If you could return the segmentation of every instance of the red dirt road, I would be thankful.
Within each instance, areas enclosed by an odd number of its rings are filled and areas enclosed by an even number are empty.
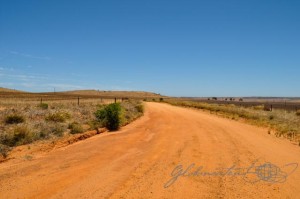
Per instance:
[[[300,147],[289,142],[267,134],[267,130],[212,115],[205,112],[158,103],[147,103],[145,116],[115,133],[105,133],[63,148],[55,150],[32,160],[8,161],[0,164],[0,198],[125,198],[280,198],[300,198],[300,167],[293,172],[296,164],[283,166],[292,163],[300,163]],[[165,188],[167,182],[177,174],[179,170],[173,171],[178,165],[182,165],[183,173],[193,162],[195,166],[186,171],[185,176],[180,176],[169,187]],[[255,166],[268,162],[280,167],[280,173],[278,169],[270,173],[267,167],[255,167],[248,169],[257,160]],[[283,183],[270,183],[262,180],[281,180]],[[217,173],[219,167],[225,169],[227,173]],[[261,180],[251,184],[249,180]]]

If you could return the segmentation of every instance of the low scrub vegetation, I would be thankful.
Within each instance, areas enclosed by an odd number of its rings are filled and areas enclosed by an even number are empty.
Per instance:
[[[297,110],[296,115],[299,116],[300,116],[300,110]]]
[[[31,143],[35,138],[34,134],[30,130],[27,126],[23,125],[21,126],[17,126],[12,129],[2,136],[2,144],[6,145],[11,147],[24,144]]]
[[[25,120],[23,116],[17,114],[14,114],[6,116],[5,121],[6,124],[14,124],[23,123]]]
[[[0,144],[0,156],[2,156],[2,158],[6,158],[10,149],[7,145]]]
[[[123,117],[122,122],[122,126],[127,124],[131,122],[139,117],[143,115],[144,111],[144,107],[142,103],[139,101],[127,101],[129,102],[121,103],[122,108],[123,112],[122,110]]]
[[[241,119],[256,125],[267,127],[275,131],[277,136],[283,136],[289,138],[289,139],[300,140],[300,117],[296,116],[300,114],[299,112],[291,111],[280,110],[278,109],[271,111],[265,111],[263,106],[259,106],[249,107],[249,108],[237,106],[233,104],[211,104],[200,102],[182,101],[168,100],[167,103],[174,105],[199,109],[207,110],[213,113],[229,118],[236,120]]]
[[[72,122],[74,123],[70,123],[68,128],[70,129],[70,133],[73,134],[82,133],[84,131],[82,125],[76,122]]]
[[[50,114],[45,118],[47,120],[45,121],[60,122],[64,122],[71,117],[69,113],[65,112],[57,112]]]
[[[143,104],[139,104],[135,106],[136,110],[140,113],[144,113],[144,108]]]
[[[9,103],[5,100],[6,105],[2,102],[0,112],[0,156],[5,158],[9,152],[13,147],[33,142],[38,140],[49,139],[57,139],[65,135],[82,133],[88,130],[98,130],[103,127],[105,127],[110,130],[116,130],[143,115],[144,108],[140,101],[127,100],[119,103],[108,104],[101,101],[103,100],[81,100],[79,107],[77,103],[68,101],[43,103],[20,101],[22,100]],[[109,101],[113,102],[114,100]]]
[[[266,108],[262,105],[258,105],[260,106],[253,106],[252,108],[255,110],[264,110]]]
[[[46,103],[40,103],[38,106],[39,108],[44,109],[48,109],[48,104]]]

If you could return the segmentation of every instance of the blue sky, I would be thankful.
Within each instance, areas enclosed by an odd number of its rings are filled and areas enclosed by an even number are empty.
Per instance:
[[[144,90],[174,96],[300,96],[300,1],[286,0],[240,0],[178,1],[154,0],[150,1],[138,0],[97,0],[78,1],[54,0],[48,1],[32,0],[20,1],[12,0],[8,1],[0,0],[0,86],[30,91],[52,91],[54,87],[58,90],[89,89],[112,90]]]

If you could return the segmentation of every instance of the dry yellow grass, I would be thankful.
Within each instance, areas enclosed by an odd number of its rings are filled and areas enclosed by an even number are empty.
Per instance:
[[[161,97],[161,95],[156,93],[140,91],[110,91],[84,90],[75,90],[77,91],[73,91],[59,92],[62,94],[69,94],[83,96],[81,95],[87,96],[91,96],[93,95],[98,96],[109,97],[113,97],[126,98],[124,97],[131,98],[156,98]]]
[[[11,89],[0,87],[0,92],[22,92],[22,91]]]
[[[59,137],[76,133],[82,133],[89,130],[94,130],[103,127],[103,125],[95,116],[96,111],[115,101],[115,99],[81,99],[79,106],[77,99],[57,100],[43,101],[43,105],[38,100],[30,98],[0,98],[0,155],[6,156],[9,147],[13,147],[33,142],[37,140],[48,139],[56,139]],[[139,106],[141,102],[137,100],[125,100],[122,102],[118,100],[124,110],[124,121],[123,125],[127,124],[143,114],[142,113]]]

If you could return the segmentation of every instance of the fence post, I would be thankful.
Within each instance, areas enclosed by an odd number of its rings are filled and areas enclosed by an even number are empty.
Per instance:
[[[273,109],[273,105],[271,103],[271,113]]]
[[[78,107],[79,105],[80,102],[79,101],[79,96],[78,99]]]
[[[42,105],[42,102],[43,104],[42,97],[40,101]]]
[[[115,98],[115,104],[117,99],[118,98]]]

